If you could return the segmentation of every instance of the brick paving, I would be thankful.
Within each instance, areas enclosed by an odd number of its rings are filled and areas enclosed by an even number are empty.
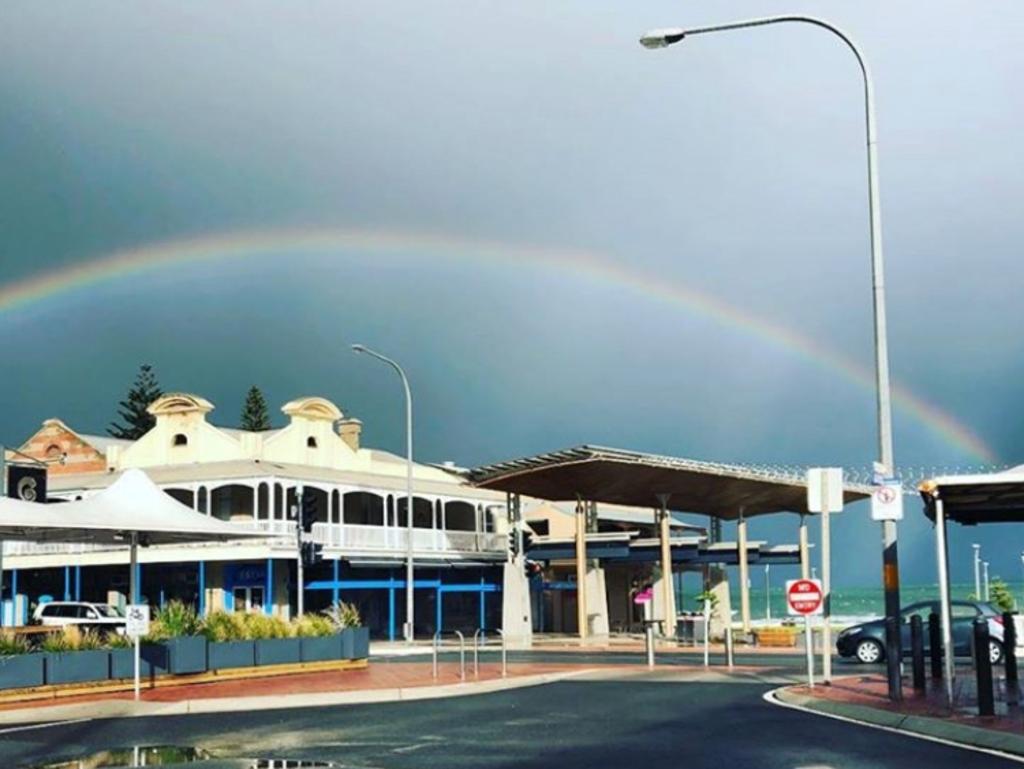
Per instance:
[[[943,682],[927,679],[925,693],[914,692],[909,678],[904,680],[904,700],[900,705],[889,701],[887,680],[883,674],[870,674],[834,678],[831,686],[816,685],[812,691],[806,686],[791,687],[791,692],[833,702],[860,705],[895,713],[944,719],[957,723],[1002,731],[1024,733],[1024,713],[1020,707],[1010,708],[1005,705],[1003,680],[997,682],[996,717],[981,717],[977,715],[976,687],[972,675],[967,672],[956,676],[954,691],[956,707],[951,711],[947,704]]]
[[[391,689],[453,684],[461,683],[458,663],[440,662],[438,679],[433,679],[431,663],[406,662],[390,664],[386,661],[375,661],[363,669],[307,672],[263,678],[238,679],[161,687],[141,690],[141,699],[146,702],[176,702],[190,700],[261,696],[270,697],[282,695]],[[28,707],[44,709],[50,706],[78,704],[111,700],[132,700],[133,691],[122,692],[92,693],[28,702],[13,702],[0,705],[0,710],[22,710]],[[602,666],[554,663],[515,663],[508,666],[508,679],[544,674],[596,668]],[[466,682],[501,679],[501,664],[480,664],[479,676],[474,676],[471,664],[467,664]]]

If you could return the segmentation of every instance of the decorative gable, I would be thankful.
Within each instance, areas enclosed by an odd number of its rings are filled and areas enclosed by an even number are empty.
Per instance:
[[[90,472],[104,472],[107,468],[106,457],[104,453],[89,443],[60,420],[53,418],[45,421],[40,429],[19,448],[21,452],[48,465],[48,472],[53,475]]]

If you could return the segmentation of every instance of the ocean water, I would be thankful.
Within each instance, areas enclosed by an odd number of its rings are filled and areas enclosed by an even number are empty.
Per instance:
[[[832,616],[836,624],[850,624],[880,617],[884,614],[884,600],[881,586],[845,588],[841,586],[834,586],[832,594]],[[769,597],[763,586],[755,583],[750,592],[752,620],[758,625],[766,620],[769,603],[771,620],[775,622],[787,617],[787,612],[784,585],[772,585]],[[939,593],[937,583],[925,585],[901,585],[901,604],[905,606],[922,601],[938,599]],[[951,584],[951,595],[953,599],[969,599],[974,592],[974,583]],[[683,611],[698,611],[700,607],[696,600],[696,591],[689,589],[685,591]],[[1007,586],[1018,601],[1018,606],[1024,606],[1024,582],[1007,582]],[[731,584],[731,600],[734,614],[738,616],[739,604],[738,585]],[[691,589],[692,583],[684,586]]]

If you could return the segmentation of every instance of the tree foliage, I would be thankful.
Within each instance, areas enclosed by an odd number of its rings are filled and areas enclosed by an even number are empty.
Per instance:
[[[259,432],[271,429],[268,407],[264,395],[258,387],[252,386],[248,391],[241,415],[241,428],[248,431]]]
[[[989,590],[990,596],[990,603],[995,607],[1001,611],[1013,611],[1015,608],[1015,598],[1007,585],[1000,578],[996,577],[991,581]]]
[[[147,410],[150,404],[163,395],[151,365],[143,364],[133,384],[129,389],[126,398],[119,402],[118,412],[121,422],[113,421],[106,431],[112,436],[123,439],[136,440],[150,430],[155,424],[155,419]]]

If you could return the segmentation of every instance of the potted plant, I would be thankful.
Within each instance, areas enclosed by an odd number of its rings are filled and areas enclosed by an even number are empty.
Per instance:
[[[154,664],[173,674],[182,674],[204,672],[207,668],[207,642],[205,636],[199,635],[199,620],[193,608],[180,601],[172,600],[156,612],[147,640],[158,642],[165,651],[165,658],[161,660],[154,660]]]
[[[61,684],[107,680],[110,675],[110,662],[109,651],[104,647],[103,640],[95,631],[80,631],[76,626],[68,626],[60,633],[48,635],[40,645],[45,657],[45,679],[47,684]]]
[[[340,630],[341,640],[341,659],[363,659],[369,656],[369,629],[362,626],[361,618],[357,607],[352,603],[338,602],[330,607],[328,615],[335,626]]]
[[[255,639],[255,664],[261,666],[297,663],[301,660],[301,640],[293,636],[288,623],[277,617],[268,617],[261,614],[244,614],[248,637]]]
[[[313,614],[304,616],[295,621],[295,635],[299,637],[301,661],[306,662],[336,660],[341,657],[341,638],[330,619],[326,616],[321,614]]]
[[[255,665],[255,642],[246,637],[246,626],[242,615],[234,612],[214,611],[202,621],[201,631],[208,643],[208,666],[210,670],[216,670],[230,668],[251,667]]]
[[[44,685],[44,655],[32,652],[30,645],[23,637],[4,632],[0,637],[0,689],[27,688]]]

